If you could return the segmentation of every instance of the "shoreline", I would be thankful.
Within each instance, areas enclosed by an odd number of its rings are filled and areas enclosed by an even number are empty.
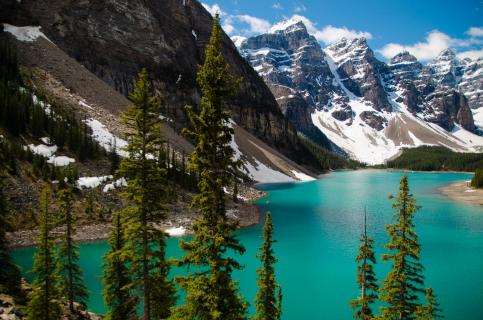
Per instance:
[[[460,180],[449,185],[437,188],[437,190],[440,194],[449,199],[455,201],[462,202],[470,204],[483,206],[483,189],[476,189],[468,186],[468,181],[464,180]]]
[[[249,227],[258,224],[262,222],[262,211],[260,207],[255,204],[256,200],[263,198],[268,194],[264,191],[249,186],[240,190],[239,201],[235,204],[230,196],[226,198],[226,213],[229,219],[237,223],[239,229]],[[193,234],[192,229],[193,222],[199,217],[197,213],[192,210],[174,210],[169,216],[167,220],[157,226],[168,234],[169,237],[180,237]],[[93,242],[106,240],[112,227],[110,222],[99,223],[80,225],[76,226],[76,233],[72,236],[77,243]],[[35,246],[38,233],[38,229],[28,229],[11,232],[7,232],[7,237],[8,247],[13,249],[31,247]],[[62,228],[58,227],[53,230],[53,234],[62,232]]]

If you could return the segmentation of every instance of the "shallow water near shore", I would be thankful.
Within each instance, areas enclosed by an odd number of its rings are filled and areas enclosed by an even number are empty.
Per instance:
[[[257,202],[264,209],[270,209],[275,227],[275,252],[280,261],[276,266],[277,278],[283,287],[283,319],[352,319],[352,313],[348,302],[357,296],[355,257],[357,253],[359,235],[363,227],[363,212],[366,205],[368,213],[368,232],[375,238],[378,262],[376,269],[379,280],[384,277],[389,268],[388,263],[380,262],[380,256],[384,251],[383,246],[388,239],[383,226],[392,222],[391,201],[387,200],[388,193],[397,194],[401,172],[370,170],[356,171],[341,171],[322,176],[320,180],[307,183],[287,184],[265,184],[258,187],[268,192],[268,197]],[[437,295],[447,319],[481,319],[481,308],[483,301],[483,206],[454,202],[440,195],[436,189],[459,180],[469,180],[472,175],[452,173],[408,173],[411,190],[422,208],[416,215],[415,221],[422,249],[422,262],[425,268],[426,286],[431,286]],[[101,296],[102,285],[100,280],[102,257],[108,248],[105,242],[81,243],[81,267],[85,276],[85,281],[91,293],[89,304],[91,311],[101,313],[105,311]],[[251,304],[256,292],[257,247],[261,245],[261,224],[238,231],[238,236],[248,251],[238,259],[246,268],[234,274],[239,281],[242,293]],[[20,248],[13,251],[14,260],[27,272],[31,267],[34,248]],[[168,242],[167,255],[179,257],[183,254],[178,247],[178,239],[172,237]],[[185,271],[174,269],[172,274],[179,274]]]

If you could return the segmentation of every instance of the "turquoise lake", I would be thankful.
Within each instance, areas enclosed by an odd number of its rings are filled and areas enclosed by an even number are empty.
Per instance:
[[[324,175],[317,181],[305,183],[267,184],[259,187],[268,192],[268,197],[257,202],[264,209],[269,208],[272,213],[276,239],[275,252],[280,261],[276,266],[277,278],[283,287],[283,319],[352,319],[352,312],[348,302],[357,296],[355,258],[363,225],[364,205],[368,208],[368,231],[376,241],[378,262],[376,268],[378,279],[383,279],[390,265],[379,260],[388,239],[383,226],[392,222],[393,212],[387,195],[397,193],[402,172],[363,170],[359,171],[342,171]],[[469,180],[472,175],[448,173],[408,173],[410,187],[422,209],[417,212],[415,222],[422,249],[422,262],[425,268],[426,286],[432,286],[437,295],[447,319],[457,319],[473,320],[482,319],[483,301],[483,207],[451,201],[440,195],[436,189],[458,180]],[[91,294],[89,307],[92,311],[101,313],[105,310],[102,301],[100,276],[102,255],[107,251],[107,245],[103,242],[81,244],[81,267]],[[247,249],[246,253],[238,259],[245,265],[244,270],[235,273],[236,279],[240,281],[241,290],[247,301],[252,302],[256,292],[257,247],[261,245],[261,226],[257,225],[238,232],[238,236]],[[23,248],[13,251],[14,260],[26,271],[31,268],[34,248]],[[178,257],[182,254],[176,238],[168,240],[168,255]],[[174,269],[173,274],[183,271]]]

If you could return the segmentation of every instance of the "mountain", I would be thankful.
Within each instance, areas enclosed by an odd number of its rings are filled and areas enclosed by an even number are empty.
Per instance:
[[[235,39],[240,52],[265,81],[276,98],[282,111],[294,123],[298,130],[313,139],[319,134],[314,131],[314,126],[329,139],[335,149],[340,148],[356,159],[373,164],[381,163],[397,154],[401,148],[426,144],[446,146],[456,151],[483,151],[483,138],[478,135],[483,128],[479,116],[483,106],[481,102],[481,62],[460,61],[451,50],[446,50],[430,63],[423,65],[413,56],[406,52],[399,53],[387,63],[378,60],[365,39],[343,39],[323,49],[301,21],[287,20],[277,24],[265,34],[244,39],[239,37]],[[472,117],[476,115],[478,127]]]
[[[204,50],[208,42],[211,29],[212,17],[198,1],[167,0],[163,1],[141,0],[112,0],[107,2],[50,0],[28,1],[4,0],[0,7],[0,19],[9,38],[15,41],[21,64],[31,70],[42,71],[85,104],[95,106],[96,113],[110,115],[103,118],[108,129],[114,132],[119,131],[119,123],[116,118],[126,107],[128,101],[124,98],[132,88],[132,83],[141,67],[146,67],[149,71],[155,92],[162,102],[164,118],[169,119],[166,130],[175,132],[168,136],[176,141],[175,147],[191,145],[179,133],[180,129],[189,125],[185,105],[200,105],[200,92],[196,84],[197,66],[202,63]],[[289,180],[299,180],[293,172],[311,174],[299,165],[317,168],[316,160],[299,140],[297,130],[281,111],[272,93],[260,77],[240,55],[228,36],[223,36],[223,52],[234,75],[242,79],[238,93],[227,102],[233,121],[239,129],[235,137],[240,148],[244,149],[244,157],[254,171],[260,171],[261,164],[282,174]],[[255,145],[274,156],[255,157],[253,151]],[[36,86],[42,87],[50,93],[52,88],[47,87],[38,76]],[[32,40],[22,38],[24,34],[34,35]],[[80,114],[92,113],[84,108]]]

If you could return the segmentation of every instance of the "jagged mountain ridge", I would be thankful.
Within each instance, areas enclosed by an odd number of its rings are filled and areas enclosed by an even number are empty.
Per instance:
[[[481,72],[478,65],[469,61],[460,62],[452,51],[445,51],[431,63],[423,65],[408,53],[402,53],[393,58],[386,64],[377,59],[365,39],[343,39],[323,49],[301,21],[293,20],[278,24],[279,28],[272,28],[268,33],[246,39],[236,39],[240,52],[264,79],[276,97],[281,108],[302,132],[307,125],[304,119],[310,116],[314,124],[337,145],[356,158],[371,163],[380,163],[396,154],[401,147],[428,144],[444,145],[458,151],[473,151],[483,149],[483,139],[475,134],[480,130],[474,124],[471,106],[476,114],[480,108],[478,86],[481,86]],[[290,110],[297,110],[297,118],[292,115]],[[471,93],[468,101],[464,93]]]
[[[41,26],[43,33],[61,49],[101,79],[124,95],[132,89],[132,81],[141,67],[147,67],[151,73],[153,85],[165,108],[165,115],[173,120],[172,124],[177,131],[188,124],[185,104],[199,105],[200,93],[195,81],[197,66],[203,62],[203,53],[208,41],[211,30],[212,17],[198,1],[188,0],[145,1],[111,0],[105,2],[85,1],[80,2],[56,0],[50,1],[10,0],[3,2],[0,17],[3,22],[18,26]],[[240,57],[230,38],[224,35],[223,40],[223,52],[235,76],[243,79],[237,94],[226,104],[232,113],[233,120],[255,136],[297,162],[315,165],[314,159],[309,159],[303,145],[299,142],[296,129],[281,112],[271,92],[246,61]]]

